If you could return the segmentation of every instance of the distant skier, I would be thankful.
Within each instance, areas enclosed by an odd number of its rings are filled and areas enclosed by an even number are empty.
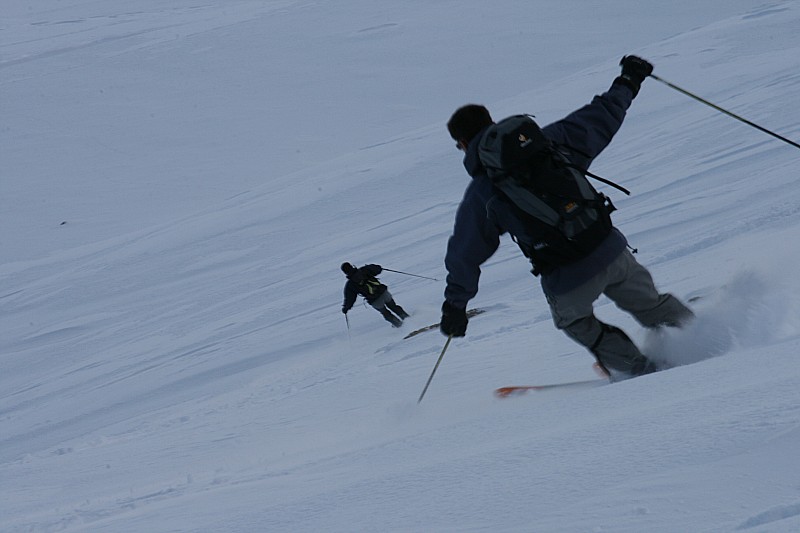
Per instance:
[[[554,180],[547,182],[538,181],[526,198],[535,197],[537,202],[521,203],[522,194],[510,184],[492,180],[490,172],[507,169],[486,164],[500,132],[485,106],[471,104],[458,109],[448,123],[448,131],[464,154],[464,165],[472,179],[457,210],[453,232],[448,243],[445,262],[448,273],[440,329],[446,336],[465,336],[467,325],[466,305],[477,293],[481,265],[497,251],[502,233],[509,233],[532,264],[534,274],[539,276],[556,327],[590,351],[615,379],[624,379],[653,372],[658,369],[619,327],[600,322],[593,312],[593,302],[604,294],[645,327],[680,326],[694,317],[692,311],[672,295],[658,292],[649,271],[637,262],[628,250],[626,237],[611,224],[609,214],[614,208],[603,202],[564,201],[560,208],[566,213],[548,224],[531,212],[547,201],[556,202],[565,197],[559,192],[540,194],[542,187],[565,187]],[[627,110],[645,78],[652,73],[652,65],[639,57],[625,56],[621,62],[622,71],[606,92],[564,118],[540,129],[542,151],[524,163],[530,173],[554,173],[551,169],[586,168],[609,143],[621,125]],[[566,224],[585,206],[594,209],[596,214],[577,232]],[[518,151],[531,144],[534,137],[518,136]],[[514,148],[510,142],[501,146]]]
[[[391,323],[393,327],[400,327],[404,319],[409,316],[402,307],[396,304],[386,285],[382,283],[375,277],[383,271],[382,266],[375,264],[370,264],[357,268],[346,262],[341,265],[341,269],[348,279],[344,288],[344,300],[342,308],[342,312],[346,314],[353,306],[358,296],[363,296],[367,302],[383,316],[385,320]]]

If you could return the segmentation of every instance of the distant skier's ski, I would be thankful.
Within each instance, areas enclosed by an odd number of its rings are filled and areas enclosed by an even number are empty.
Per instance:
[[[404,337],[404,339],[408,339],[421,333],[435,329],[439,327],[441,323],[436,323],[413,331]],[[470,318],[486,311],[478,308],[475,309],[471,309],[467,311],[467,317]]]
[[[512,386],[502,387],[495,390],[494,393],[498,398],[505,398],[511,396],[525,394],[532,391],[539,391],[563,388],[589,388],[609,384],[608,374],[598,363],[594,363],[593,368],[600,378],[587,380],[540,385]]]

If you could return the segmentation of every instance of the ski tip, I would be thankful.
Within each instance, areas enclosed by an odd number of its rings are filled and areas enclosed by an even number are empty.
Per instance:
[[[606,379],[610,379],[610,375],[608,371],[598,362],[593,363],[593,368],[597,375],[602,378]]]
[[[499,388],[494,391],[495,396],[499,398],[505,398],[514,395],[520,395],[532,390],[538,390],[542,387],[536,386],[509,386]]]

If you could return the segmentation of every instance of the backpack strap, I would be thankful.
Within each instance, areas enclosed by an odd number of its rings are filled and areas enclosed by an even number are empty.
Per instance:
[[[614,182],[591,172],[587,169],[575,164],[571,163],[567,157],[562,153],[556,149],[557,153],[562,156],[560,159],[562,164],[567,167],[574,169],[586,176],[590,177],[605,184],[615,188],[627,195],[632,194],[629,190],[622,186]],[[590,156],[578,150],[565,145],[559,144],[558,147],[562,147],[568,150],[576,152],[587,158]]]
[[[604,178],[600,176],[578,166],[568,162],[564,165],[584,174],[584,175],[606,184],[613,187],[627,195],[630,195],[631,193],[628,189],[610,180]]]
[[[495,186],[501,190],[512,202],[525,211],[534,215],[539,219],[551,226],[556,226],[560,220],[560,215],[545,202],[532,192],[525,188],[515,184],[509,179],[504,179],[495,183]]]

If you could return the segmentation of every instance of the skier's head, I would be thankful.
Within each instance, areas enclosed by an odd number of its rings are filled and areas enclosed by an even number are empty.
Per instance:
[[[454,112],[447,124],[448,130],[451,136],[456,142],[459,149],[464,150],[478,133],[488,126],[494,123],[490,114],[487,108],[481,105],[475,104],[468,104],[460,108]]]
[[[348,262],[344,262],[341,266],[341,269],[344,274],[349,277],[350,275],[354,274],[357,270],[353,265]]]

